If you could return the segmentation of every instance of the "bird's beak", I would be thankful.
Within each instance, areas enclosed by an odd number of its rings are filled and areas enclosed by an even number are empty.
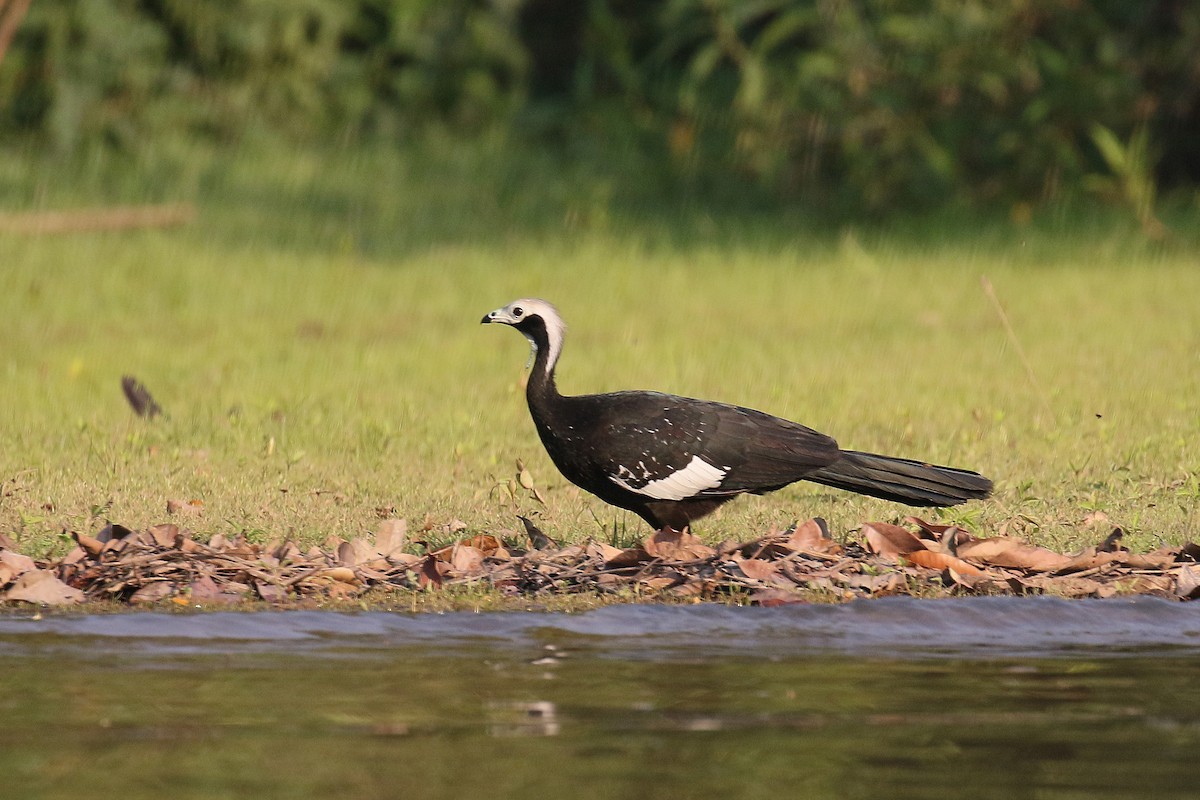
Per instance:
[[[481,319],[481,324],[496,323],[500,323],[511,324],[512,321],[509,315],[507,307],[502,307],[489,312]]]

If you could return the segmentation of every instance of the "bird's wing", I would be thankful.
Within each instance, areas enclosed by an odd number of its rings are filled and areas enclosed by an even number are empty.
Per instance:
[[[653,499],[674,500],[724,496],[777,489],[837,460],[838,452],[835,440],[803,426],[753,410],[724,404],[650,393],[624,393],[608,396],[603,416],[595,430],[595,440],[604,444],[593,455],[608,481]]]

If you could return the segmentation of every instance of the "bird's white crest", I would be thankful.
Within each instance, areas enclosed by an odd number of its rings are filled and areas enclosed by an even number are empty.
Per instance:
[[[536,298],[522,298],[490,313],[487,317],[492,321],[516,325],[532,315],[542,318],[547,333],[548,347],[546,369],[547,373],[553,370],[562,348],[566,326],[555,307],[547,301]],[[530,342],[536,356],[537,344],[527,332],[526,337]]]
[[[649,482],[640,488],[632,486],[624,479],[614,476],[608,476],[612,482],[626,489],[655,499],[676,501],[691,498],[705,490],[718,487],[728,471],[708,464],[698,456],[693,456],[690,462],[683,468],[663,478]],[[623,474],[633,475],[630,470],[622,468]]]

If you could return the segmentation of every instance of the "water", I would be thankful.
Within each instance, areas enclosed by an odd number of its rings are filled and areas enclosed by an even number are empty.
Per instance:
[[[0,796],[7,798],[277,798],[661,797],[1028,798],[1196,797],[1200,712],[1200,604],[995,598],[934,601],[895,600],[768,609],[626,606],[579,614],[339,614],[301,611],[239,614],[0,617]]]

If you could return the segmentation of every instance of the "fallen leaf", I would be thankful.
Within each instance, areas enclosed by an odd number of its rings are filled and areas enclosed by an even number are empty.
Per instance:
[[[261,599],[267,602],[275,603],[280,602],[286,599],[287,593],[285,589],[279,585],[262,581],[256,581],[254,587]]]
[[[788,548],[794,551],[805,550],[817,552],[828,552],[835,551],[841,547],[830,538],[827,522],[822,518],[814,517],[795,527],[783,543]]]
[[[899,526],[881,522],[866,523],[861,528],[870,551],[889,558],[905,556],[916,551],[926,549],[925,544],[916,536],[906,529]]]
[[[808,602],[797,593],[777,588],[759,589],[750,595],[750,604],[765,607],[775,607],[796,604],[804,604]]]
[[[669,561],[684,561],[710,558],[715,554],[716,550],[703,544],[700,539],[687,531],[675,531],[669,528],[657,531],[644,541],[643,548],[651,557]]]
[[[348,567],[342,566],[325,569],[321,571],[321,575],[342,583],[354,584],[358,582],[354,570]]]
[[[4,599],[46,605],[62,605],[80,603],[84,598],[83,592],[64,583],[49,570],[32,570],[20,575],[4,595]]]
[[[961,575],[984,576],[985,572],[960,558],[948,554],[924,550],[916,550],[904,555],[905,560],[922,567],[938,570],[953,570]]]
[[[470,545],[458,544],[453,547],[450,563],[454,570],[463,575],[477,575],[483,572],[484,553],[479,549]]]
[[[618,568],[636,566],[645,562],[651,560],[652,556],[642,547],[636,547],[619,550],[605,561],[605,566],[609,568]]]
[[[92,556],[97,556],[104,549],[105,543],[89,535],[77,532],[72,532],[72,536],[80,547]]]
[[[337,550],[338,561],[342,566],[349,567],[368,563],[377,557],[376,549],[363,537],[359,537],[351,541],[341,543]]]
[[[127,601],[131,604],[151,604],[162,600],[172,595],[175,588],[170,581],[155,581],[145,585],[133,593]]]
[[[909,522],[917,526],[928,538],[935,541],[940,540],[942,534],[948,530],[957,526],[950,524],[931,523],[917,516],[910,515],[905,517],[905,521]]]
[[[35,561],[31,558],[25,555],[6,549],[0,551],[0,563],[4,563],[10,567],[15,575],[20,575],[37,569]]]
[[[606,543],[600,542],[589,542],[586,549],[589,556],[603,563],[609,562],[622,554],[622,550]]]
[[[766,560],[754,558],[755,559],[743,559],[735,561],[737,567],[748,579],[769,582],[779,576],[779,567],[774,563]]]
[[[962,558],[994,566],[1022,569],[1039,572],[1055,571],[1072,563],[1072,557],[1057,553],[1047,549],[1026,544],[1018,540],[1006,537],[992,537],[984,539],[978,539],[959,546],[958,554]]]
[[[1200,567],[1184,564],[1176,571],[1176,583],[1175,594],[1184,599],[1194,599],[1200,596]]]
[[[198,515],[202,513],[204,504],[202,500],[196,499],[185,500],[169,499],[166,505],[167,514]]]
[[[375,538],[375,548],[377,553],[385,558],[404,549],[407,543],[407,519],[388,518],[383,520],[376,529]]]
[[[440,588],[444,582],[444,571],[449,569],[449,565],[432,556],[426,556],[418,572],[418,581],[421,588],[427,588],[431,586],[435,588]]]

